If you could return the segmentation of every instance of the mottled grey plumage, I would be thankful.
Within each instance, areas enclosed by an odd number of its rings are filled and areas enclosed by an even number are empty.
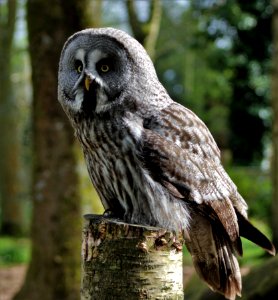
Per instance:
[[[211,288],[220,292],[231,300],[241,293],[241,277],[236,254],[242,255],[240,235],[248,238],[274,255],[275,250],[270,241],[247,221],[247,206],[237,189],[221,165],[219,149],[205,124],[192,112],[171,99],[159,81],[152,63],[142,46],[125,32],[111,28],[89,29],[77,33],[68,39],[61,54],[59,69],[58,97],[74,128],[83,150],[90,177],[106,210],[110,210],[115,216],[129,222],[157,226],[177,230],[183,230],[186,241],[186,245],[192,256],[196,270]]]

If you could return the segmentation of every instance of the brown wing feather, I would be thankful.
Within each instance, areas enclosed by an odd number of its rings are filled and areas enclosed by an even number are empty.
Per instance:
[[[221,165],[219,149],[205,125],[194,113],[175,103],[162,110],[160,117],[147,119],[144,123],[145,128],[142,138],[142,154],[143,162],[153,178],[168,190],[171,195],[185,202],[190,212],[190,227],[185,229],[186,245],[192,256],[194,265],[198,273],[208,284],[211,288],[224,294],[227,299],[234,299],[241,291],[241,275],[235,254],[242,255],[242,248],[240,234],[250,239],[273,254],[275,250],[271,242],[247,221],[247,205],[238,192],[236,187]]]
[[[159,182],[174,196],[178,198],[182,198],[196,202],[200,204],[203,203],[214,210],[216,215],[221,222],[230,237],[231,241],[236,241],[239,233],[235,211],[229,197],[231,193],[228,189],[224,187],[219,191],[216,187],[220,184],[221,179],[214,170],[217,167],[214,162],[209,162],[201,161],[197,155],[193,155],[182,149],[177,145],[168,140],[164,139],[159,134],[146,128],[143,138],[144,143],[143,148],[143,154],[145,166],[150,172],[154,179]]]
[[[194,266],[199,276],[204,280],[205,280],[212,290],[216,290],[225,295],[226,298],[231,299],[235,299],[236,295],[240,296],[241,290],[241,276],[238,262],[235,256],[234,246],[229,239],[224,229],[219,222],[213,222],[198,212],[196,211],[192,211],[192,222],[185,239],[186,245],[190,253],[191,253]]]

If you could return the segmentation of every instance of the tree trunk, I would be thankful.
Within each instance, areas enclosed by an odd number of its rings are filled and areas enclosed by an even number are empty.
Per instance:
[[[64,43],[71,34],[89,25],[87,9],[87,0],[72,0],[64,1],[48,0],[28,0],[27,5],[28,34],[32,69],[33,97],[33,135],[34,139],[33,190],[33,216],[31,233],[32,237],[32,257],[24,286],[15,299],[26,300],[33,299],[47,300],[60,299],[75,300],[79,298],[80,277],[79,237],[81,228],[80,215],[80,198],[79,193],[73,130],[57,100],[57,78],[59,57]]]
[[[136,9],[134,0],[130,0],[125,2],[128,14],[129,19],[129,23],[132,29],[135,38],[144,46],[150,57],[154,60],[155,58],[155,50],[156,42],[158,37],[162,12],[161,1],[159,0],[151,0],[149,6],[149,15],[147,20],[143,22],[139,20],[138,14]]]
[[[19,177],[20,170],[19,159],[20,144],[18,134],[18,127],[17,123],[18,113],[18,109],[15,100],[15,95],[13,91],[11,79],[11,63],[13,39],[15,28],[17,4],[17,0],[12,0],[0,4],[0,64],[1,68],[0,77],[0,132],[1,139],[0,143],[0,183],[1,223],[0,225],[2,234],[8,234],[15,235],[21,233],[22,223],[22,218],[21,203],[19,200],[19,194],[21,189],[21,185]]]
[[[114,220],[95,215],[86,215],[86,223],[83,232],[82,255],[82,279],[81,300],[130,299],[183,299],[182,256],[182,238],[177,236],[173,233],[160,228],[139,226],[124,223]]]
[[[273,63],[272,86],[272,100],[273,118],[272,141],[272,186],[273,190],[272,209],[272,227],[274,244],[278,249],[278,0],[272,0],[273,10],[273,22],[272,26],[273,36]]]

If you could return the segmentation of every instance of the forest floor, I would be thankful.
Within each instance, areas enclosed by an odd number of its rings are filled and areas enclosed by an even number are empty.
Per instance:
[[[18,292],[24,280],[27,268],[27,265],[14,265],[16,266],[6,267],[0,267],[0,300],[12,300],[13,296]]]

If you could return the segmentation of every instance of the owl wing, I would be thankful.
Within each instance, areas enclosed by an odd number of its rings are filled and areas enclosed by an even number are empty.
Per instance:
[[[204,123],[191,111],[176,103],[173,103],[162,110],[159,116],[148,119],[144,121],[143,148],[143,155],[146,166],[150,173],[172,193],[178,197],[193,201],[197,204],[204,204],[211,207],[216,213],[226,229],[230,237],[234,240],[238,234],[238,228],[237,223],[231,227],[230,219],[235,220],[237,219],[234,207],[236,207],[239,212],[246,217],[247,206],[245,202],[239,194],[236,187],[225,171],[221,164],[220,157],[220,152],[212,136]],[[224,216],[224,211],[228,214]]]
[[[161,111],[159,115],[144,120],[143,127],[141,155],[145,166],[153,178],[167,189],[170,194],[184,202],[188,208],[191,216],[190,225],[185,231],[186,245],[192,256],[194,265],[198,274],[206,281],[211,288],[217,290],[230,299],[234,299],[236,295],[240,295],[241,287],[241,279],[239,267],[235,254],[242,255],[242,249],[240,235],[252,240],[272,254],[276,252],[271,242],[253,226],[247,221],[247,205],[238,192],[236,187],[223,168],[220,159],[220,152],[213,138],[204,123],[191,111],[176,103],[173,103]]]

